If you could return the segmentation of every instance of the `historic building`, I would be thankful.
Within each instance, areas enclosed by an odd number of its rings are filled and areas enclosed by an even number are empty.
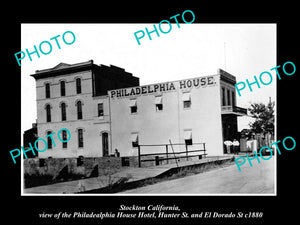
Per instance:
[[[92,61],[69,65],[70,64],[61,63],[53,68],[37,71],[32,76],[36,79],[37,113],[37,120],[38,136],[43,138],[48,134],[55,132],[57,133],[60,129],[65,128],[71,132],[71,137],[70,141],[64,143],[58,142],[56,146],[53,145],[48,137],[48,150],[38,154],[40,158],[45,158],[49,157],[58,158],[76,157],[80,156],[89,157],[96,157],[107,156],[111,151],[110,112],[109,99],[106,92],[111,89],[134,86],[139,85],[139,78],[135,77],[128,73],[124,69],[114,66],[96,65]],[[61,132],[61,139],[67,140],[67,132]]]
[[[48,137],[48,150],[38,154],[41,159],[50,157],[57,158],[99,157],[111,155],[117,149],[121,157],[137,156],[137,146],[149,144],[163,144],[171,141],[175,143],[185,143],[192,147],[194,143],[206,143],[206,155],[221,155],[225,153],[223,146],[223,140],[237,138],[237,116],[246,115],[247,111],[236,106],[235,91],[235,77],[224,71],[219,69],[217,73],[213,75],[148,85],[139,86],[139,79],[121,68],[113,66],[96,65],[91,61],[71,65],[62,63],[53,68],[37,71],[32,75],[36,80],[37,106],[37,124],[38,136],[42,138],[49,134],[66,127],[71,133],[70,141],[65,143],[57,142],[55,147]],[[153,148],[147,148],[143,153],[158,152]],[[67,133],[61,132],[62,139],[67,139]]]

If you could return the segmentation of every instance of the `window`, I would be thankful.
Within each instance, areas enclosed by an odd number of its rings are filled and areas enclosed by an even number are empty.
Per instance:
[[[130,161],[129,157],[121,157],[121,164],[122,168],[124,166],[130,166]]]
[[[84,157],[83,156],[79,156],[77,159],[77,166],[83,166],[84,162]]]
[[[136,99],[132,99],[131,98],[130,103],[129,107],[130,105],[131,114],[133,114],[137,113],[137,100]]]
[[[155,96],[155,107],[157,112],[160,111],[164,110],[163,109],[162,98],[161,96],[157,96],[156,98]]]
[[[40,158],[39,161],[39,167],[44,167],[46,163],[45,164],[45,159]]]
[[[62,132],[62,140],[65,141],[67,140],[67,132],[68,131],[64,130]],[[62,142],[62,148],[67,148],[67,142]]]
[[[227,105],[231,105],[230,100],[231,99],[230,96],[230,90],[227,90]]]
[[[77,119],[82,119],[82,103],[83,102],[79,101],[76,103],[77,107]]]
[[[225,106],[226,104],[225,93],[225,89],[226,88],[222,87],[222,106]]]
[[[132,133],[131,136],[132,147],[138,147],[139,143],[138,137],[138,133]]]
[[[192,130],[185,130],[184,132],[184,136],[185,144],[188,145],[192,145],[193,144],[192,137]]]
[[[81,80],[82,79],[78,78],[76,80],[76,93],[79,94],[81,93]]]
[[[62,121],[66,121],[66,104],[65,103],[61,103],[61,117]]]
[[[51,107],[48,103],[45,108],[46,108],[46,120],[47,122],[51,122]]]
[[[61,81],[60,84],[60,88],[61,96],[65,96],[65,81]]]
[[[191,108],[191,95],[188,91],[188,93],[183,93],[182,99],[183,101],[183,108],[187,109],[185,108]]]
[[[103,117],[104,116],[103,103],[98,103],[98,117]]]
[[[232,105],[235,106],[235,93],[236,92],[232,91]]]
[[[51,136],[48,136],[47,139],[47,143],[48,149],[52,149],[52,143]],[[51,131],[47,131],[47,135],[50,135],[52,132]]]
[[[83,147],[83,129],[78,129],[78,147],[81,148]]]
[[[45,94],[46,98],[50,98],[50,83],[46,83],[45,86]]]

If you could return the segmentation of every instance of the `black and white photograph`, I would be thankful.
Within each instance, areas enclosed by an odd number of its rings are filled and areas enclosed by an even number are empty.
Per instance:
[[[252,19],[228,19],[226,12],[223,19],[208,19],[195,7],[172,7],[167,10],[149,11],[146,15],[140,12],[136,15],[120,14],[116,17],[100,15],[98,19],[45,19],[38,20],[28,16],[15,22],[17,46],[9,50],[10,67],[14,67],[10,78],[20,89],[8,101],[16,105],[10,116],[17,114],[9,132],[17,137],[5,147],[7,168],[13,199],[25,210],[22,214],[31,224],[121,224],[159,223],[217,224],[262,224],[274,219],[275,206],[287,201],[284,196],[289,194],[288,189],[294,190],[294,180],[296,153],[296,133],[292,130],[296,106],[289,103],[294,97],[296,81],[297,61],[294,55],[287,55],[294,47],[282,37],[287,34],[286,21],[279,18]]]
[[[272,83],[275,71],[269,70],[276,66],[276,24],[180,24],[165,22],[159,26],[147,24],[22,24],[22,49],[26,49],[24,59],[20,60],[22,65],[22,99],[24,134],[23,148],[27,151],[23,161],[23,194],[30,194],[154,194],[259,194],[276,194],[274,147],[259,153],[261,147],[268,146],[275,141],[275,116],[276,80]],[[133,32],[140,29],[152,39],[145,37],[138,43]],[[40,43],[34,53],[29,43]],[[250,159],[240,163],[237,158],[246,159],[248,154]],[[254,150],[264,158],[255,158]],[[34,68],[35,60],[40,66]],[[289,70],[294,68],[290,65],[286,65]],[[123,33],[121,38],[115,32]],[[160,32],[172,30],[167,34]],[[143,31],[150,28],[155,31]],[[261,75],[264,70],[270,72]],[[194,13],[189,12],[193,19]],[[42,55],[50,51],[49,55]]]

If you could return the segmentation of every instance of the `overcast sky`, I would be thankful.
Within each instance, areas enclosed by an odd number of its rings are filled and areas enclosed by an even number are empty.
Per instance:
[[[172,24],[172,30],[167,34],[160,33],[160,38],[155,33],[151,33],[152,41],[146,36],[140,40],[141,45],[138,44],[134,36],[134,32],[147,28],[151,31],[154,24],[21,24],[21,50],[28,48],[29,52],[34,50],[33,45],[38,46],[43,41],[51,41],[53,49],[49,55],[40,54],[40,59],[33,53],[31,62],[27,56],[22,62],[21,70],[22,76],[21,84],[22,88],[21,92],[22,96],[21,103],[22,112],[21,119],[21,132],[30,128],[32,123],[36,122],[36,98],[35,79],[29,75],[34,74],[36,70],[51,68],[62,62],[70,64],[93,60],[95,64],[114,65],[122,68],[140,78],[140,84],[143,85],[216,74],[219,67],[236,76],[238,82],[248,79],[252,82],[254,75],[258,76],[262,71],[270,71],[275,79],[275,72],[269,70],[276,66],[276,24],[186,24],[182,22],[179,29],[176,24]],[[276,97],[276,78],[272,83],[259,89],[253,85],[253,92],[246,90],[241,92],[243,96],[237,98],[237,106],[248,108],[251,102],[260,102],[267,103],[270,96],[274,101]],[[60,37],[58,38],[61,48],[57,48],[54,40],[49,39],[55,36],[60,35],[67,31],[72,31],[76,37],[76,41],[71,45],[64,44]],[[245,127],[249,120],[245,118],[240,121],[239,130]],[[167,26],[162,30],[168,30]]]

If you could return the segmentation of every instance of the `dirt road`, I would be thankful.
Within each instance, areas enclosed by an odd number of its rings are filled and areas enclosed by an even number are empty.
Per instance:
[[[206,172],[174,180],[170,180],[143,187],[122,192],[122,194],[199,194],[275,194],[275,180],[274,176],[275,172],[275,160],[274,157],[267,161],[261,160],[261,164],[258,164],[257,160],[252,160],[253,168],[248,163],[248,162],[241,166],[241,171],[238,171],[236,164],[231,165],[227,167],[216,169]]]

